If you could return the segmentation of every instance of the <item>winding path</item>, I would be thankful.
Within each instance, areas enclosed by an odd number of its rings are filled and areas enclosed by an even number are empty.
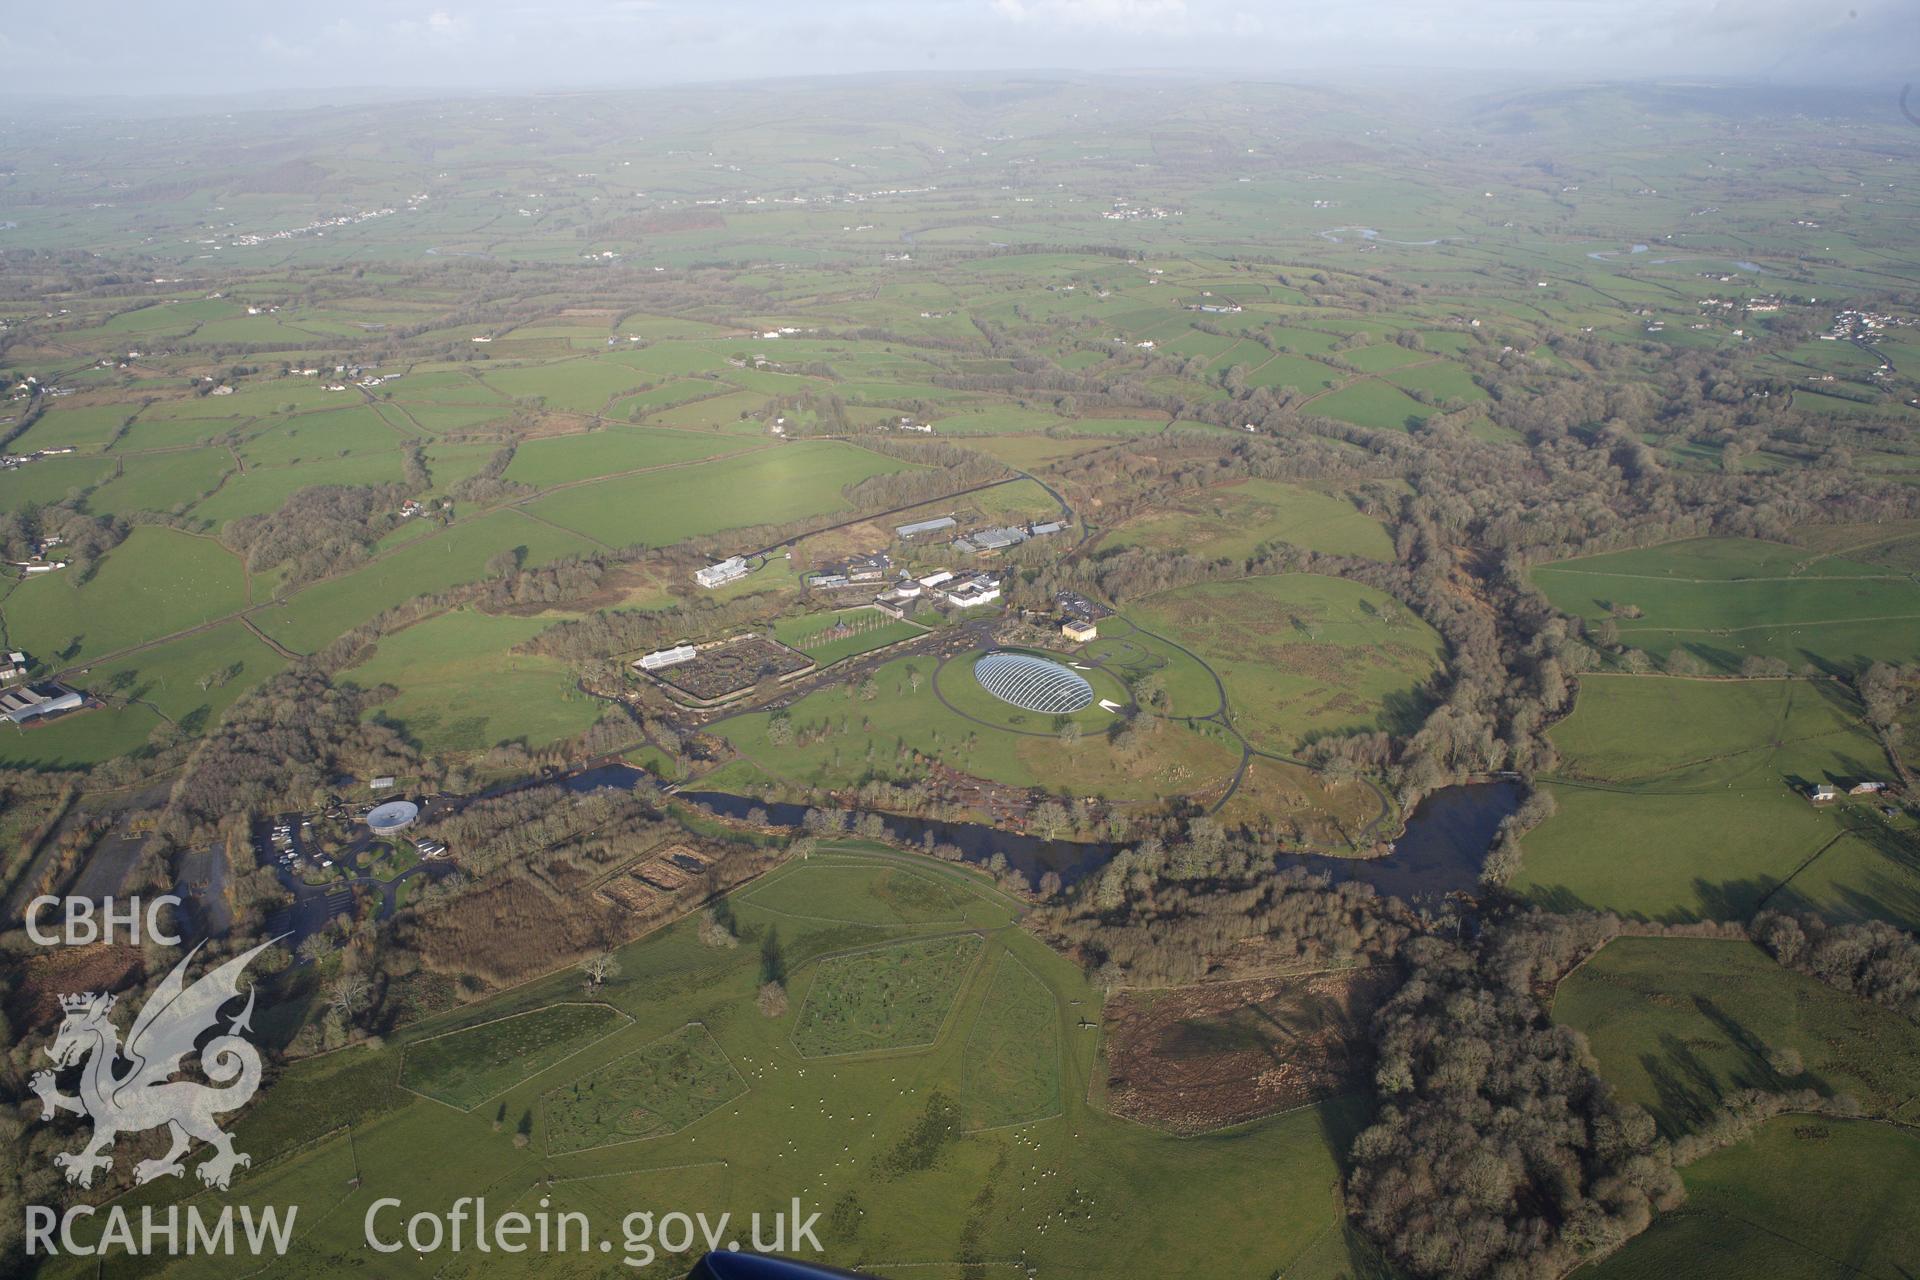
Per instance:
[[[1144,627],[1123,615],[1115,614],[1137,633],[1166,645],[1193,660],[1214,682],[1220,705],[1206,715],[1171,717],[1185,724],[1213,723],[1224,729],[1241,748],[1241,758],[1234,774],[1223,794],[1207,811],[1209,816],[1220,813],[1237,792],[1250,765],[1257,758],[1293,765],[1318,773],[1320,769],[1309,762],[1255,747],[1234,723],[1227,689],[1216,670],[1199,655],[1178,642]],[[1355,775],[1372,790],[1380,806],[1380,812],[1348,840],[1356,848],[1379,833],[1381,826],[1392,818],[1394,806],[1384,790],[1372,777]]]

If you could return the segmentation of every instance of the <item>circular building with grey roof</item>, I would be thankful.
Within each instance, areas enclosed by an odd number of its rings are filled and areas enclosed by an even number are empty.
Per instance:
[[[1012,652],[991,652],[978,659],[973,668],[975,678],[982,688],[997,698],[1016,707],[1045,714],[1069,714],[1087,707],[1094,699],[1093,687],[1085,678],[1062,664],[1031,654]]]
[[[388,835],[410,826],[418,817],[418,806],[403,799],[384,803],[374,808],[366,816],[367,825],[376,835]]]

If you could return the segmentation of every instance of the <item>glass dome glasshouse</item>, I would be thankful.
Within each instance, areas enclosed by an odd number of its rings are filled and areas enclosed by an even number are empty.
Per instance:
[[[1048,714],[1068,714],[1084,708],[1093,701],[1094,691],[1087,680],[1062,664],[1029,654],[994,651],[982,657],[974,665],[974,675],[981,687],[1003,701],[1023,709]]]

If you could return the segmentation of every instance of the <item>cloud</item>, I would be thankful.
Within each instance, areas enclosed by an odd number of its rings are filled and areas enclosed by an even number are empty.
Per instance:
[[[468,42],[474,35],[472,24],[465,15],[457,15],[444,7],[431,11],[422,19],[402,19],[391,24],[391,30],[396,38],[444,45]]]
[[[609,0],[329,0],[325,15],[264,13],[254,0],[195,0],[197,24],[180,24],[165,6],[128,6],[124,0],[63,0],[0,34],[0,63],[9,69],[0,93],[266,90],[347,85],[479,87],[662,83],[682,80],[887,71],[935,65],[960,70],[1164,68],[1276,76],[1384,67],[1495,69],[1580,76],[1725,74],[1844,82],[1915,79],[1912,35],[1916,0],[1850,0],[1822,8],[1801,0],[1372,0],[1363,8],[1314,0]]]
[[[1096,27],[1119,33],[1150,31],[1184,23],[1188,16],[1187,0],[990,0],[990,10],[1000,17],[1018,23],[1042,23],[1067,26]]]

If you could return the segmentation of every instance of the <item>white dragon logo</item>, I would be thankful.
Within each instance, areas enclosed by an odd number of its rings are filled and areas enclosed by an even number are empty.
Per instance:
[[[241,994],[237,983],[243,970],[271,941],[233,958],[188,987],[184,974],[198,946],[177,964],[143,1006],[122,1047],[118,1030],[108,1018],[117,997],[89,992],[60,998],[65,1016],[47,1053],[56,1067],[35,1073],[30,1082],[48,1120],[63,1110],[92,1118],[94,1134],[82,1149],[53,1156],[69,1182],[89,1188],[96,1173],[112,1168],[112,1149],[119,1134],[168,1126],[172,1145],[164,1157],[140,1161],[134,1168],[135,1183],[184,1174],[183,1158],[195,1138],[216,1150],[196,1171],[207,1185],[226,1190],[236,1169],[252,1163],[213,1119],[243,1106],[259,1088],[262,1066],[258,1050],[238,1033],[249,1031],[254,999],[250,983],[245,1008],[198,1051],[202,1073],[215,1084],[172,1080],[204,1031],[216,1026],[221,1008]],[[59,1094],[54,1073],[84,1060],[77,1097]]]

